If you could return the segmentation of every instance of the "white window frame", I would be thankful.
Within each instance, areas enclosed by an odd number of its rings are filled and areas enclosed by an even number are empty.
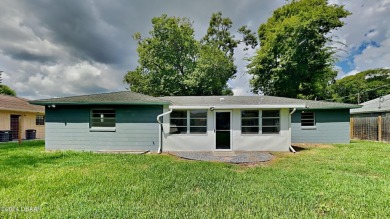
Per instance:
[[[281,120],[280,116],[281,114],[281,110],[279,109],[271,109],[269,110],[262,110],[261,123],[261,134],[266,135],[278,135],[280,134],[281,126]],[[279,116],[277,117],[265,117],[265,119],[278,119],[279,121],[278,125],[268,125],[264,126],[263,123],[264,116],[263,112],[265,111],[277,111],[279,112]],[[263,133],[263,128],[267,128],[268,127],[278,127],[278,130],[280,131],[273,133]]]
[[[199,110],[188,110],[187,113],[188,120],[187,125],[188,125],[187,132],[189,134],[196,134],[194,135],[202,134],[200,135],[204,134],[207,134],[207,118],[208,110],[205,110],[201,109]],[[192,126],[191,123],[191,119],[205,119],[206,121],[206,125],[204,126]],[[206,115],[206,117],[198,118],[191,118],[191,111],[205,111]],[[206,128],[205,132],[197,133],[195,133],[191,132],[191,127],[198,128]]]
[[[190,109],[186,110],[173,110],[176,111],[185,111],[186,113],[186,117],[187,125],[185,126],[175,126],[178,127],[186,127],[186,133],[171,133],[170,131],[170,135],[203,135],[207,134],[208,120],[208,110],[204,110],[206,113],[206,117],[204,118],[193,118],[196,119],[206,119],[206,125],[204,126],[191,126],[191,111],[197,111],[202,110],[203,112],[203,109]],[[207,130],[203,133],[191,133],[191,127],[205,127],[206,129]],[[170,130],[172,126],[171,121],[172,117],[170,115]],[[184,118],[179,118],[173,117],[173,119],[183,119],[184,121]]]
[[[90,130],[92,132],[115,132],[116,130],[116,117],[117,113],[115,109],[111,108],[94,108],[90,110],[90,122],[89,120]],[[114,120],[115,118],[114,127],[105,127],[93,126],[93,124],[92,120],[94,119],[93,117],[94,111],[98,111],[96,110],[109,110],[114,111],[114,116],[115,114]],[[103,122],[104,118],[103,114],[101,114],[101,115],[101,119]]]
[[[255,134],[264,135],[278,135],[280,134],[281,126],[281,110],[279,109],[262,109],[258,110],[259,114],[258,120],[259,132],[257,133],[243,133],[242,131],[242,127],[250,127],[248,126],[242,126],[242,111],[253,111],[255,110],[246,109],[242,109],[240,113],[241,129],[241,135],[257,135]],[[271,126],[263,126],[263,112],[266,111],[278,111],[279,113],[279,117],[266,117],[266,119],[279,119],[279,123],[278,126],[275,125]],[[279,128],[279,132],[277,133],[263,133],[263,127],[278,127]],[[253,127],[255,127],[254,125]]]
[[[309,111],[302,111],[301,114],[301,119],[300,124],[301,122],[301,128],[304,129],[316,129],[316,119],[315,112]],[[302,120],[303,122],[302,114],[305,113],[310,113],[314,116],[313,117],[312,119],[304,119],[307,121],[311,121],[311,120],[313,121],[313,125],[309,126],[310,125],[302,125]]]
[[[175,135],[180,135],[187,134],[189,130],[188,129],[188,125],[189,121],[188,116],[188,110],[174,110],[173,112],[177,111],[178,113],[178,111],[182,112],[186,112],[186,116],[185,118],[183,117],[172,117],[172,114],[170,114],[170,121],[169,119],[170,131],[171,129],[171,128],[176,127],[174,128],[181,127],[186,127],[186,133],[171,133],[171,131],[170,132],[170,134]],[[178,125],[172,126],[171,120],[174,119],[186,120],[186,125],[184,126],[176,126]]]
[[[253,110],[247,109],[249,110],[241,110],[240,114],[241,126],[241,134],[244,135],[252,135],[261,134],[261,117],[262,111],[260,110]],[[244,117],[247,118],[257,118],[258,122],[258,125],[256,126],[244,126],[242,122],[243,120],[242,113],[245,111],[257,111],[258,113],[258,117]],[[256,133],[244,133],[242,130],[243,127],[258,127],[258,132]]]

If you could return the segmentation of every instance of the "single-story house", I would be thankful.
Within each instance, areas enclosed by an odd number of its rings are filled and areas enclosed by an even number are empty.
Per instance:
[[[51,150],[79,150],[98,151],[102,150],[163,151],[221,151],[225,150],[246,151],[288,151],[292,142],[340,142],[345,143],[349,142],[349,109],[358,105],[301,100],[288,98],[265,96],[185,96],[153,97],[128,91],[48,99],[32,101],[31,103],[46,106],[46,149]]]
[[[45,108],[42,106],[33,105],[28,102],[29,100],[23,98],[0,94],[0,129],[2,132],[6,131],[10,131],[9,140],[19,139],[19,131],[21,134],[21,138],[24,139],[31,137],[26,135],[26,130],[32,131],[30,132],[34,133],[30,136],[36,135],[34,137],[41,139],[45,138]]]

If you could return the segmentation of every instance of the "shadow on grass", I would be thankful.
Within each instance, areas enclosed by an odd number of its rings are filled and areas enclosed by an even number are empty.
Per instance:
[[[309,150],[309,148],[299,147],[301,146],[296,146],[292,145],[293,149],[297,152],[304,151],[305,150]]]

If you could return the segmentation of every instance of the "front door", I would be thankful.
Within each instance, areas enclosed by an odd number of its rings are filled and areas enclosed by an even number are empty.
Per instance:
[[[219,150],[231,150],[231,111],[216,111],[215,114],[215,135],[216,149]]]
[[[20,115],[11,115],[10,118],[10,127],[12,138],[13,139],[18,139],[19,135],[18,137],[19,127],[19,119]]]

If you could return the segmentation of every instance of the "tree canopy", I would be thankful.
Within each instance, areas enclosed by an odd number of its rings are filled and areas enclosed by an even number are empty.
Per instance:
[[[329,33],[333,30],[341,27],[345,24],[341,19],[346,17],[351,14],[341,6],[328,4],[327,0],[297,0],[281,7],[274,11],[272,17],[265,23],[260,26],[258,30],[258,35],[260,47],[248,66],[248,73],[252,75],[250,83],[253,92],[258,93],[262,92],[266,95],[271,95],[287,97],[310,99],[316,98],[320,99],[326,97],[331,83],[338,74],[333,68],[335,60],[334,55],[336,49],[330,45],[333,41],[332,37]]]
[[[153,29],[149,32],[150,37],[143,39],[139,33],[134,34],[133,38],[138,41],[137,51],[139,56],[138,65],[135,70],[127,72],[123,80],[130,85],[130,90],[154,96],[171,95],[219,95],[232,93],[227,84],[228,80],[233,78],[237,70],[234,64],[234,50],[237,46],[238,41],[234,40],[234,36],[229,33],[233,22],[228,18],[223,18],[220,12],[212,15],[207,33],[200,41],[195,39],[192,24],[189,19],[185,18],[171,17],[164,15],[152,19]]]
[[[390,94],[390,69],[378,68],[380,69],[373,69],[364,71],[352,76],[348,76],[336,81],[336,82],[332,87],[333,95],[333,99],[339,102],[343,102],[356,104],[377,98],[385,95]]]
[[[16,96],[16,92],[12,89],[5,85],[1,84],[0,85],[0,94],[8,95],[12,96]]]
[[[2,80],[1,75],[2,77],[2,71],[0,71],[0,94],[8,95],[12,96],[16,96],[16,92],[14,90],[7,86],[2,84]]]

